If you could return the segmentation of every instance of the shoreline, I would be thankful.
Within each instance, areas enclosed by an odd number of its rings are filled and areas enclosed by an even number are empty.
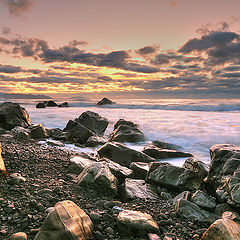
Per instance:
[[[8,205],[15,206],[7,210],[2,206],[0,214],[2,218],[2,224],[0,234],[0,239],[8,239],[13,233],[25,231],[31,240],[33,238],[41,226],[47,215],[46,209],[55,205],[58,201],[65,200],[72,200],[88,214],[94,211],[104,211],[101,220],[94,222],[94,233],[101,232],[104,239],[140,239],[128,236],[120,236],[116,224],[116,216],[111,209],[107,209],[103,206],[98,205],[99,200],[110,201],[119,201],[119,199],[115,199],[111,197],[102,196],[92,189],[79,186],[76,182],[69,178],[68,173],[68,169],[70,165],[70,158],[79,155],[74,152],[60,150],[55,147],[42,147],[34,140],[27,142],[20,142],[16,139],[0,136],[0,142],[2,142],[3,156],[8,173],[19,173],[27,180],[19,185],[12,183],[10,178],[1,178],[0,183],[0,197],[8,201]],[[162,240],[165,234],[175,236],[182,240],[193,239],[194,234],[200,236],[206,229],[207,225],[201,224],[194,224],[190,221],[176,215],[171,205],[171,201],[159,198],[157,201],[150,200],[144,201],[145,200],[136,199],[126,203],[122,203],[121,207],[125,209],[142,211],[150,214],[159,225],[161,232],[160,236]],[[114,230],[113,238],[109,238],[105,230],[110,225]],[[40,191],[48,189],[51,194],[43,196],[38,195]],[[3,206],[3,199],[1,202]],[[143,237],[142,239],[149,239]]]

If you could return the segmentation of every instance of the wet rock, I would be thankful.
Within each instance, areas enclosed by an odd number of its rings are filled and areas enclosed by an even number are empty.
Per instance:
[[[138,198],[143,199],[151,199],[155,200],[158,199],[157,189],[153,186],[147,183],[143,180],[139,180],[131,179],[127,178],[129,179],[125,179],[125,181],[123,185],[121,187],[121,195],[124,201],[130,200]]]
[[[192,154],[179,151],[167,149],[162,149],[157,147],[153,145],[148,145],[150,146],[145,147],[143,151],[146,154],[153,158],[158,159],[170,158],[187,157],[192,157]]]
[[[78,123],[78,122],[70,120],[67,124],[65,129],[63,130],[66,132],[68,132],[66,136],[68,138],[66,139],[75,143],[86,143],[87,139],[95,134],[93,132],[81,124]]]
[[[101,158],[100,161],[102,163],[107,166],[108,166],[111,171],[112,174],[117,178],[118,182],[118,184],[122,184],[126,178],[128,178],[132,177],[133,173],[132,170],[126,167],[122,166],[121,165],[106,158]]]
[[[134,178],[139,179],[145,179],[149,170],[149,165],[148,163],[138,162],[132,162],[130,165],[130,169],[132,169],[134,174]]]
[[[43,139],[48,137],[48,135],[46,129],[47,128],[45,128],[40,124],[32,127],[30,132],[30,136],[35,139]]]
[[[36,108],[46,108],[46,107],[45,103],[41,102],[41,103],[36,104]]]
[[[69,103],[68,102],[64,102],[64,103],[58,105],[58,107],[70,107]]]
[[[182,149],[183,148],[177,145],[166,142],[160,141],[155,140],[155,141],[152,142],[152,146],[153,145],[161,149],[165,149],[176,150]]]
[[[188,191],[183,191],[183,192],[179,194],[174,198],[173,199],[172,203],[173,205],[174,207],[175,205],[179,199],[189,200],[191,195],[192,194]]]
[[[203,182],[203,178],[200,176],[195,172],[187,169],[174,166],[168,163],[159,163],[157,168],[154,170],[150,168],[149,173],[147,179],[147,181],[152,182],[161,186],[178,189],[178,190],[182,191],[187,190],[198,190],[201,186]]]
[[[184,217],[192,220],[195,221],[208,223],[212,223],[217,219],[220,217],[216,215],[203,209],[202,209],[195,204],[187,200],[181,199],[179,199],[176,204],[175,207],[175,209],[176,213]]]
[[[83,170],[85,168],[93,163],[93,161],[89,159],[78,156],[76,156],[70,159],[71,166],[70,164],[68,171],[71,173],[76,174],[80,174]]]
[[[74,239],[82,239],[84,240],[91,239],[92,236],[93,226],[92,222],[88,215],[72,201],[67,201],[58,202],[54,207],[53,211],[49,213],[42,226],[39,232],[33,240],[61,240],[69,239],[69,234]]]
[[[18,104],[16,103],[7,102],[0,104],[0,127],[6,130],[10,130],[17,126],[27,127],[31,125],[31,121],[27,111]]]
[[[47,101],[46,104],[47,107],[57,107],[58,106],[54,101],[50,100],[51,101]]]
[[[152,219],[151,215],[137,211],[123,210],[125,211],[120,212],[117,218],[117,222],[120,233],[124,235],[134,236],[145,235],[149,233],[155,233],[159,231],[159,229],[157,223]]]
[[[19,233],[15,233],[11,235],[10,240],[27,240],[27,234],[23,232],[17,232]]]
[[[49,136],[56,140],[61,140],[66,141],[69,137],[70,134],[66,132],[65,132],[58,128],[53,128],[55,129],[50,129],[48,132]]]
[[[118,143],[110,142],[112,143],[107,143],[98,149],[98,153],[100,157],[100,158],[105,157],[113,161],[118,163],[123,166],[128,167],[129,167],[132,162],[150,162],[154,161],[154,159],[141,152],[131,149],[122,144]]]
[[[90,111],[85,111],[87,112],[82,113],[79,117],[74,120],[75,121],[79,123],[87,128],[93,132],[98,135],[103,135],[108,125],[108,121],[106,118],[102,117],[98,114]]]
[[[222,216],[223,213],[227,211],[235,212],[234,211],[233,206],[232,208],[229,204],[225,203],[221,203],[223,204],[218,204],[215,209],[214,212],[214,214],[221,216]]]
[[[194,171],[199,174],[202,178],[205,178],[207,175],[208,174],[208,170],[209,170],[207,165],[200,161],[193,158],[194,157],[189,157],[191,158],[186,159],[183,165],[183,169],[184,168]]]
[[[116,195],[117,193],[117,180],[108,167],[101,163],[93,163],[85,168],[80,174],[77,179],[78,183],[83,186],[92,187],[104,194],[112,195]]]
[[[196,191],[193,195],[192,194],[191,201],[200,207],[204,208],[205,209],[211,210],[215,208],[216,206],[216,202],[214,198],[205,192],[204,192],[200,190]]]
[[[233,220],[229,219],[225,218],[227,219],[220,219],[214,222],[207,230],[203,235],[201,239],[202,240],[224,240],[222,239],[231,240],[236,240],[240,239],[240,224],[234,222]]]
[[[97,103],[98,106],[107,105],[111,104],[110,105],[115,104],[116,103],[107,98],[104,98],[98,102]]]
[[[105,145],[103,144],[107,143],[107,139],[106,137],[102,137],[95,135],[90,137],[89,137],[86,143],[86,147],[95,147],[99,145]]]
[[[217,194],[222,201],[226,201],[230,204],[240,209],[240,168],[240,148],[234,145],[228,144],[222,145],[215,145],[210,148],[211,160],[209,172],[207,178],[207,184],[211,185],[212,191],[216,191]]]
[[[114,125],[114,129],[110,136],[111,136],[110,140],[112,141],[121,142],[141,142],[145,140],[145,137],[143,133],[140,129],[138,125],[133,123],[134,122],[126,121],[123,119],[119,119],[117,123]]]

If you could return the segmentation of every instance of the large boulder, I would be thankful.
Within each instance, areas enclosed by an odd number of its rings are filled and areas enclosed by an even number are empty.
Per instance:
[[[70,163],[71,163],[69,167],[68,172],[75,174],[78,174],[79,175],[84,169],[85,168],[93,163],[93,161],[89,159],[81,157],[82,156],[76,156],[70,159]]]
[[[98,102],[97,103],[98,106],[107,105],[111,104],[110,105],[115,104],[116,103],[107,98],[104,98]]]
[[[147,177],[147,181],[157,184],[164,187],[173,188],[181,191],[188,190],[196,190],[200,189],[202,184],[203,184],[203,177],[196,172],[188,169],[175,166],[168,163],[158,163],[154,164],[154,162],[150,167],[150,169]]]
[[[136,211],[125,210],[121,212],[120,212],[117,218],[117,222],[120,233],[125,234],[123,235],[128,235],[130,240],[132,235],[135,236],[146,235],[149,233],[154,233],[159,231],[159,229],[158,225],[149,214]]]
[[[140,199],[145,199],[143,200],[150,199],[154,200],[158,199],[157,188],[152,185],[147,183],[143,180],[139,180],[126,178],[124,183],[121,187],[121,196],[124,201],[126,201],[139,198]]]
[[[131,149],[120,143],[110,142],[111,143],[107,143],[98,149],[98,153],[100,157],[100,158],[105,157],[113,161],[118,163],[123,166],[128,167],[129,167],[132,162],[151,162],[156,160],[152,158],[141,152]]]
[[[200,207],[208,210],[213,210],[216,206],[216,202],[214,198],[207,193],[203,191],[199,190],[195,192],[192,196],[191,201]]]
[[[38,233],[34,239],[35,240],[83,240],[92,239],[93,224],[91,220],[87,214],[79,207],[73,202],[65,200],[66,201],[59,202],[55,205],[53,209],[48,215]]]
[[[21,126],[25,128],[31,125],[31,121],[28,113],[24,108],[20,107],[20,105],[16,103],[9,102],[5,102],[5,103],[0,104],[0,127],[6,130],[10,130],[17,126]]]
[[[138,179],[142,179],[145,180],[148,172],[149,170],[149,163],[139,162],[132,162],[130,166],[130,169],[132,169],[134,176],[134,178]]]
[[[145,147],[143,151],[143,152],[151,157],[155,158],[156,159],[172,158],[185,157],[192,157],[193,155],[189,153],[179,151],[175,150],[167,149],[162,149],[154,145],[150,145],[146,147]]]
[[[92,136],[88,138],[86,143],[86,147],[95,147],[99,145],[105,145],[103,144],[107,143],[107,139],[106,137],[102,137],[95,135],[93,136]]]
[[[133,123],[134,122],[127,121],[123,119],[119,119],[117,123],[114,125],[114,129],[112,133],[111,132],[111,136],[110,140],[112,141],[121,142],[141,142],[145,140],[145,137],[143,133],[140,129],[138,125]]]
[[[234,220],[228,217],[224,217],[224,213],[223,215],[223,219],[219,219],[212,224],[203,235],[201,239],[202,240],[239,240],[240,238],[240,224],[237,223],[233,221]]]
[[[70,107],[69,103],[68,102],[64,102],[64,103],[58,105],[58,107]]]
[[[128,178],[132,177],[133,173],[134,172],[130,169],[126,167],[122,166],[121,165],[106,158],[101,158],[100,161],[102,163],[110,169],[112,174],[117,178],[119,184],[122,184],[126,178]]]
[[[207,182],[211,187],[214,192],[215,190],[218,197],[221,201],[226,201],[230,204],[240,209],[240,148],[234,145],[228,144],[222,145],[215,145],[210,148],[211,161],[210,166],[209,172],[207,178]]]
[[[162,141],[156,140],[152,142],[152,146],[153,145],[159,148],[163,149],[178,150],[182,149],[182,147],[175,144],[170,143]]]
[[[30,136],[35,139],[43,139],[48,137],[48,134],[46,128],[45,128],[40,124],[38,125],[34,125],[36,126],[31,127]]]
[[[58,128],[54,128],[52,129],[46,131],[48,131],[48,135],[52,138],[56,140],[61,140],[65,141],[69,138],[70,134],[69,132],[65,132]]]
[[[175,206],[175,210],[177,214],[182,216],[188,219],[195,221],[208,223],[212,223],[220,217],[216,215],[201,208],[195,204],[187,200],[181,199],[180,199],[176,202]]]
[[[75,121],[79,123],[87,128],[93,132],[98,135],[103,135],[108,125],[108,121],[106,118],[102,117],[98,114],[94,112],[89,111],[85,111],[87,112],[82,113],[79,117],[74,120]]]
[[[111,172],[109,168],[102,163],[98,162],[96,162],[86,167],[80,174],[77,179],[78,183],[79,184],[83,186],[91,187],[102,193],[107,195],[111,195],[115,196],[117,193],[117,180],[113,174]]]
[[[94,135],[94,131],[93,133],[92,131],[81,124],[75,121],[70,120],[67,124],[65,129],[62,131],[67,132],[65,136],[67,137],[67,140],[71,141],[71,142],[84,144],[89,138],[90,137]]]

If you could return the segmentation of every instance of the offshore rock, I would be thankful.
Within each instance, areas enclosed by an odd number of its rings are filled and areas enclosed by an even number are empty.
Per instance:
[[[109,105],[110,104],[111,105],[116,103],[107,98],[104,98],[98,102],[97,105],[100,106],[105,105]]]
[[[45,103],[41,102],[41,103],[36,104],[36,108],[46,108],[46,107]]]

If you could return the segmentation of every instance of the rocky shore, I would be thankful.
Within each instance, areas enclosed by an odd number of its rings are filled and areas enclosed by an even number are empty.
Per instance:
[[[33,126],[27,113],[16,105],[6,104],[0,107],[0,123],[1,129],[0,140],[2,147],[2,156],[8,175],[2,173],[0,177],[0,239],[25,239],[12,234],[21,232],[27,235],[28,239],[144,239],[155,240],[159,239],[170,240],[200,239],[204,240],[217,239],[240,239],[239,215],[240,205],[239,189],[240,183],[240,148],[233,145],[215,145],[210,149],[211,157],[211,163],[209,169],[201,162],[197,160],[189,153],[183,152],[179,146],[159,141],[155,141],[141,152],[130,149],[123,142],[144,141],[144,135],[137,124],[123,120],[117,122],[110,136],[103,136],[108,124],[107,120],[94,113],[88,112],[69,122],[64,130],[56,129],[46,129],[40,125]],[[95,154],[90,155],[62,149],[59,140],[72,142],[84,146],[88,144],[99,145]],[[160,161],[165,158],[184,156],[188,159],[181,168]],[[38,145],[39,140],[50,138],[57,140],[49,145]],[[66,231],[66,223],[71,223],[70,231]],[[73,209],[78,212],[78,215],[68,213]],[[82,228],[80,232],[76,230],[75,225]],[[60,237],[51,237],[57,233]],[[62,237],[70,233],[71,237]],[[65,227],[59,227],[63,222]],[[59,231],[55,231],[58,224]],[[64,210],[69,210],[67,215]]]

